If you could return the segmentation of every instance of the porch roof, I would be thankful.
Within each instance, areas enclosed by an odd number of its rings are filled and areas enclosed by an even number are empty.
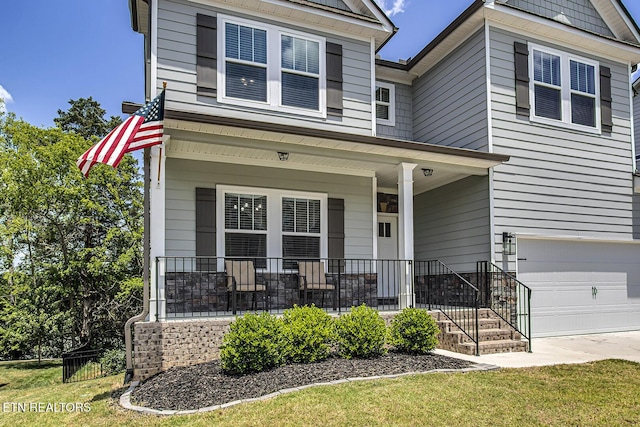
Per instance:
[[[378,177],[378,187],[395,188],[397,180],[397,165],[402,162],[418,163],[414,174],[417,193],[441,186],[470,175],[486,175],[489,168],[508,161],[510,156],[426,143],[281,124],[165,109],[165,129],[172,139],[166,154],[171,157],[234,163],[240,163],[279,168],[313,170],[330,173]],[[136,111],[141,105],[124,102],[122,106],[123,113],[130,114]],[[422,174],[421,168],[430,168],[436,172],[427,180],[419,179]],[[288,162],[278,161],[277,151],[289,152],[291,156]],[[211,135],[217,135],[216,143],[212,144]]]

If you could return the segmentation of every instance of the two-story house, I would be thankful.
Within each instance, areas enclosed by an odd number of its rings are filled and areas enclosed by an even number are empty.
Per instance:
[[[275,311],[308,301],[338,312],[361,302],[389,311],[408,306],[460,306],[470,301],[468,291],[489,308],[509,307],[516,328],[521,314],[530,315],[531,325],[523,329],[536,336],[639,329],[640,319],[640,240],[634,240],[633,189],[634,160],[631,70],[640,60],[640,31],[620,0],[477,0],[413,58],[398,63],[375,58],[378,51],[398,30],[372,0],[130,0],[133,29],[145,35],[146,97],[152,99],[166,81],[165,144],[153,148],[145,179],[150,182],[151,264],[151,301],[148,321],[136,325],[136,367],[146,376],[169,366],[210,359],[210,337],[221,333],[208,319],[254,309]],[[499,282],[532,289],[530,310],[525,295],[483,279],[486,272],[499,273]],[[125,102],[122,110],[131,114],[138,106]],[[189,351],[175,351],[189,342]]]

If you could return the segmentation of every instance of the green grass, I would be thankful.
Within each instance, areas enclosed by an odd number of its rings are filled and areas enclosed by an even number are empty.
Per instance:
[[[147,416],[122,410],[110,397],[111,392],[121,386],[122,375],[70,384],[61,384],[61,367],[58,362],[39,367],[31,363],[0,363],[0,390],[0,405],[4,402],[72,402],[90,403],[91,411],[87,413],[30,413],[0,412],[0,426],[182,426],[259,426],[263,425],[284,426],[303,425],[326,426],[628,426],[640,424],[640,364],[617,360],[608,360],[594,363],[459,374],[434,374],[313,388],[264,401],[200,415],[167,417]]]

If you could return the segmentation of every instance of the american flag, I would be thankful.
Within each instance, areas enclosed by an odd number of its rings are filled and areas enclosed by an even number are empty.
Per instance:
[[[165,93],[164,89],[158,96],[138,110],[121,124],[110,132],[107,136],[88,150],[78,159],[77,164],[85,177],[87,177],[91,168],[97,163],[103,163],[116,168],[126,153],[162,143]]]

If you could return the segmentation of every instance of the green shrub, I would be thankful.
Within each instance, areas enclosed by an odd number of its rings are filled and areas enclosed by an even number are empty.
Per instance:
[[[100,359],[99,363],[101,364],[103,373],[106,375],[112,375],[120,373],[125,371],[126,367],[125,351],[118,349],[113,349],[105,352]]]
[[[283,332],[285,343],[285,352],[287,360],[296,363],[310,363],[326,359],[330,353],[333,334],[333,324],[332,319],[326,312],[319,308],[313,305],[304,307],[295,306],[291,309],[285,310],[283,317]]]
[[[246,314],[232,322],[229,331],[224,335],[221,350],[221,365],[223,370],[232,374],[242,374],[262,371],[274,367],[282,365],[284,360],[282,325],[282,320],[267,313],[260,314]]]
[[[438,342],[437,337],[440,331],[435,320],[426,310],[414,308],[404,308],[392,321],[389,331],[389,341],[398,351],[419,354],[425,354],[433,350],[436,346]]]
[[[351,312],[340,316],[334,323],[335,327],[336,340],[338,347],[338,351],[341,356],[349,359],[354,357],[359,358],[368,358],[383,355],[386,351],[384,347],[386,332],[386,326],[384,321],[379,315],[377,311],[362,304],[360,307],[352,307]]]

